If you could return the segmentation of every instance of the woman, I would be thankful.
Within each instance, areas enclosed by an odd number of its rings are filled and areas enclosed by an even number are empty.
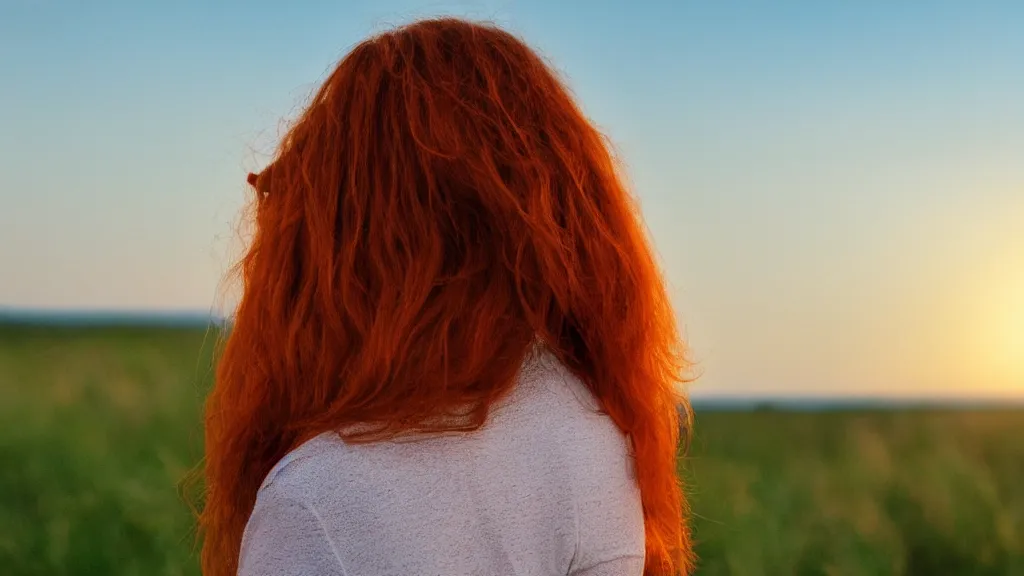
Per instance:
[[[686,365],[668,297],[637,213],[600,134],[590,125],[551,70],[522,41],[492,26],[439,18],[415,23],[364,41],[344,58],[282,141],[274,162],[250,182],[255,187],[255,236],[240,266],[245,288],[207,406],[203,567],[206,575],[628,575],[688,573],[692,559],[676,465],[680,407],[687,408],[677,388]]]

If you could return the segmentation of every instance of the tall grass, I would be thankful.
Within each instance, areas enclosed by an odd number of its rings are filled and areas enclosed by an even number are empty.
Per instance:
[[[695,439],[689,456],[680,463],[693,504],[702,575],[801,575],[948,574],[997,575],[1024,574],[1024,411],[905,411],[790,413],[773,411],[697,413]],[[120,574],[173,575],[198,574],[190,512],[179,494],[179,482],[201,457],[200,409],[211,380],[211,356],[216,335],[200,328],[71,328],[0,325],[0,574]]]

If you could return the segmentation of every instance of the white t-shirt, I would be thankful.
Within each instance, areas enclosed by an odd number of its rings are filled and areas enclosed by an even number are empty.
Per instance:
[[[476,432],[354,445],[345,444],[336,434],[321,435],[288,454],[267,474],[242,540],[239,568],[241,576],[562,576],[641,576],[644,563],[644,529],[641,504],[629,443],[610,418],[597,412],[597,403],[582,383],[547,353],[528,359],[511,394],[492,408],[487,424]]]

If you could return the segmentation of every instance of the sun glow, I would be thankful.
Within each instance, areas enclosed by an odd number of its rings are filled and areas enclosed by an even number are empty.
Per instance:
[[[1011,252],[1012,257],[1006,259],[1001,272],[991,279],[988,287],[981,295],[982,320],[976,333],[977,347],[973,356],[980,376],[993,393],[1000,395],[1024,396],[1024,249],[1019,254]]]
[[[1012,381],[1015,385],[1015,392],[1024,394],[1024,282],[1019,282],[1015,306],[1009,310],[1005,318],[1002,333],[1003,350],[1000,355],[1003,359],[1003,367]]]

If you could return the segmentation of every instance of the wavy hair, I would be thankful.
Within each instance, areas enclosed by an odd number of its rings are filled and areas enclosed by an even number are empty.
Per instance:
[[[689,367],[667,292],[639,214],[603,136],[589,123],[552,70],[523,41],[493,25],[446,18],[420,21],[368,38],[343,58],[284,137],[270,166],[251,178],[255,234],[238,266],[243,294],[221,354],[205,415],[205,501],[199,517],[203,572],[208,576],[234,575],[243,531],[264,475],[292,448],[321,432],[338,430],[348,442],[380,441],[406,432],[478,429],[485,421],[489,407],[512,387],[523,359],[539,341],[586,384],[618,427],[631,438],[645,522],[648,575],[688,573],[693,563],[682,487],[677,475],[677,449],[689,407],[678,387]]]

